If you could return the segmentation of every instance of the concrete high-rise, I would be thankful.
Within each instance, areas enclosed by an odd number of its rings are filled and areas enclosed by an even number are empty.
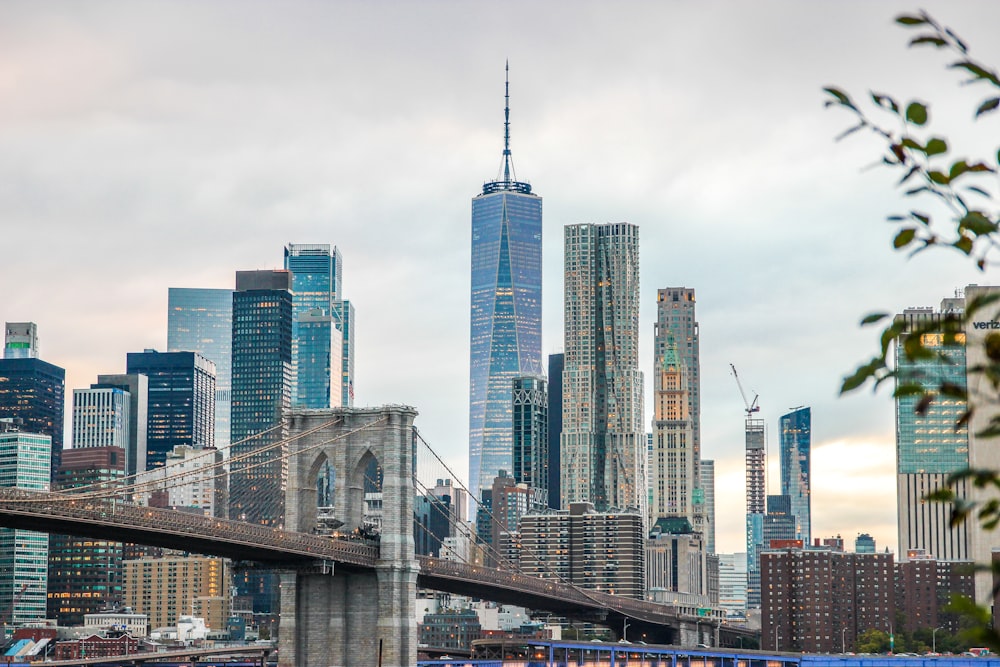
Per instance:
[[[344,338],[339,317],[332,309],[337,297],[337,291],[342,283],[342,259],[338,249],[327,244],[290,244],[284,248],[284,268],[292,272],[293,311],[292,332],[292,365],[294,381],[292,389],[292,406],[308,408],[326,408],[347,405],[342,399]]]
[[[747,596],[748,608],[756,608],[760,606],[761,595],[760,564],[759,556],[764,544],[763,526],[765,513],[765,481],[766,459],[765,426],[764,420],[751,418],[749,411],[745,424],[746,505],[746,533],[747,555]]]
[[[231,400],[232,298],[233,289],[187,288],[169,288],[168,293],[168,327],[167,350],[171,352],[195,351],[214,363],[216,368],[215,421],[215,446],[222,448],[229,444]]]
[[[16,626],[23,623],[43,621],[46,617],[46,609],[49,537],[47,533],[20,529],[2,528],[0,532],[0,593],[0,609],[8,610],[6,621]],[[10,421],[0,421],[0,487],[24,489],[34,491],[48,491],[50,487],[50,465],[51,438],[46,434],[33,433],[19,428]],[[39,361],[33,358],[12,361]]]
[[[790,514],[795,517],[796,524],[795,537],[808,546],[811,542],[811,488],[810,484],[811,464],[811,409],[807,407],[800,407],[780,417],[780,458],[781,494],[786,495],[790,498]]]
[[[990,384],[978,369],[988,368],[991,363],[992,346],[987,345],[987,337],[1000,329],[1000,313],[995,299],[1000,298],[1000,286],[983,286],[969,285],[964,290],[967,319],[965,327],[965,355],[967,383],[970,401],[978,407],[968,422],[968,467],[979,470],[1000,470],[1000,451],[995,437],[984,433],[992,426],[1000,411]],[[969,558],[979,565],[987,565],[992,562],[993,552],[999,545],[996,530],[985,527],[976,520],[974,512],[969,521]],[[987,605],[993,602],[992,575],[987,569],[975,573],[975,593],[977,604]],[[988,487],[980,489],[970,488],[968,497],[981,503],[987,503],[996,499],[994,489]],[[960,405],[939,394],[934,405],[940,404],[941,416],[947,418],[945,411],[954,410],[962,414]],[[948,336],[941,336],[939,340],[944,348],[950,347]],[[932,551],[927,551],[941,560],[953,560]],[[984,302],[990,305],[977,307]]]
[[[126,475],[131,476],[146,469],[148,405],[148,377],[141,374],[112,374],[98,376],[98,382],[91,385],[91,389],[117,389],[127,392],[129,396],[128,410],[129,422],[129,431],[126,458]],[[217,392],[216,408],[219,405]],[[228,433],[225,440],[228,441]]]
[[[649,473],[651,492],[649,526],[653,526],[659,518],[684,517],[698,533],[704,525],[703,502],[695,505],[694,490],[700,486],[699,460],[694,450],[693,428],[689,412],[688,389],[689,385],[686,368],[671,334],[666,332],[667,342],[660,341],[661,329],[656,329],[656,348],[663,351],[656,358],[654,373],[654,407],[652,452],[649,458]]]
[[[500,470],[512,470],[511,381],[518,375],[541,375],[542,236],[542,198],[532,192],[531,184],[516,180],[511,157],[508,102],[505,106],[504,147],[500,175],[483,185],[482,193],[472,199],[471,240],[470,403],[469,420],[469,483],[471,493],[478,498],[482,489],[487,489]]]
[[[168,452],[178,445],[196,445],[214,446],[215,386],[216,369],[213,362],[194,351],[162,353],[148,348],[142,353],[127,353],[127,375],[143,374],[148,378],[147,419],[147,444],[146,469],[163,466]]]
[[[128,392],[117,388],[93,388],[89,389],[75,389],[73,393],[72,436],[72,448],[101,447],[114,447],[120,449],[123,455],[127,455],[129,436],[131,430],[129,410],[130,397]]]
[[[65,387],[65,370],[37,357],[37,346],[31,347],[8,347],[5,351],[5,358],[0,361],[0,419],[21,419],[23,432],[47,435],[51,440],[51,476],[58,469],[63,443]],[[16,323],[8,323],[6,328],[16,331],[23,327]],[[12,334],[15,341],[8,337],[7,343],[20,341],[20,336]],[[24,356],[25,349],[29,353]]]
[[[964,560],[970,557],[969,542],[974,519],[951,528],[949,504],[924,501],[928,493],[947,487],[949,475],[969,466],[969,429],[965,426],[954,428],[966,408],[966,401],[938,394],[923,415],[917,413],[918,394],[908,394],[896,398],[896,449],[899,552],[902,557],[910,550],[919,550],[943,560]],[[964,303],[961,299],[944,299],[940,312],[930,308],[909,308],[895,318],[909,330],[933,330],[923,336],[924,347],[936,353],[931,357],[912,361],[897,344],[895,351],[895,366],[898,372],[897,384],[917,384],[926,390],[935,391],[943,381],[962,387],[966,387],[966,345],[953,333],[947,342],[944,330],[945,319],[953,321],[963,313]],[[960,497],[967,498],[971,487],[961,480],[954,489]]]
[[[643,422],[643,375],[638,366],[639,316],[639,253],[638,226],[627,223],[577,224],[565,226],[565,295],[564,318],[563,427],[561,439],[561,506],[577,502],[592,502],[599,512],[614,508],[636,508],[643,517],[647,517],[646,438]]]

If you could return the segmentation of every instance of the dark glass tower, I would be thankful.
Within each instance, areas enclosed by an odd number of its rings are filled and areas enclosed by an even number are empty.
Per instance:
[[[471,492],[478,498],[481,489],[489,488],[499,471],[512,469],[511,382],[516,375],[541,375],[542,229],[542,198],[532,193],[530,184],[516,180],[510,158],[509,103],[505,105],[504,146],[501,171],[497,179],[485,183],[481,194],[472,199],[469,459]]]
[[[51,455],[52,459],[51,478],[55,476],[61,457],[63,442],[64,420],[65,370],[59,367],[36,358],[5,358],[0,361],[0,419],[18,418],[23,421],[21,429],[27,433],[42,434],[51,437]]]
[[[549,479],[548,486],[549,508],[560,509],[560,439],[562,431],[562,406],[563,392],[562,377],[564,362],[564,353],[548,355],[548,471]]]
[[[530,491],[530,509],[535,512],[548,506],[549,459],[548,454],[548,407],[547,384],[545,378],[534,376],[523,376],[513,379],[513,477],[517,483],[526,485]]]
[[[780,436],[781,440],[780,453],[781,492],[790,498],[790,513],[796,520],[795,539],[801,539],[805,545],[811,544],[811,490],[810,486],[811,432],[811,408],[802,407],[780,417]]]
[[[283,428],[273,430],[282,421],[282,411],[288,409],[291,403],[292,275],[290,271],[241,271],[236,273],[236,291],[233,296],[233,331],[232,376],[233,386],[231,456],[238,458],[248,454],[252,456],[231,466],[230,518],[272,525],[281,525],[284,513],[284,490],[287,477],[287,463],[283,456],[283,448],[273,449],[261,454],[252,454],[284,438]]]
[[[283,427],[282,412],[290,408],[293,377],[292,366],[292,322],[293,304],[291,271],[237,271],[236,290],[233,295],[231,457],[229,518],[280,527],[284,519],[284,496],[287,479],[287,446],[270,447],[287,436],[287,429]],[[234,580],[239,595],[252,598],[253,612],[261,614],[276,613],[278,588],[275,575],[268,573],[245,571]]]
[[[143,374],[148,377],[146,470],[163,466],[167,455],[176,445],[195,445],[214,446],[215,392],[215,364],[196,352],[161,352],[147,350],[140,353],[127,353],[127,375]]]

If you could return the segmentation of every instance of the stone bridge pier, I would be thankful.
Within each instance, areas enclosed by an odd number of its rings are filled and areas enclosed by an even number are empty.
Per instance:
[[[413,667],[416,663],[417,635],[415,604],[418,565],[414,555],[413,524],[414,409],[406,406],[389,406],[378,408],[338,408],[326,410],[291,410],[287,415],[290,438],[317,429],[289,444],[285,529],[310,533],[317,520],[317,482],[321,469],[329,462],[335,473],[334,502],[336,515],[347,532],[361,525],[364,506],[365,471],[373,458],[381,464],[383,514],[379,560],[374,571],[352,571],[341,565],[282,573],[281,578],[281,612],[278,659],[280,667]]]
[[[683,620],[679,622],[675,644],[692,648],[702,644],[712,647],[720,646],[719,625],[715,622],[707,618],[700,621]]]

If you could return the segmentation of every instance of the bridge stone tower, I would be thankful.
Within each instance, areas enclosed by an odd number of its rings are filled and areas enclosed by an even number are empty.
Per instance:
[[[364,506],[364,473],[373,457],[383,467],[383,517],[379,559],[375,572],[350,571],[340,564],[334,574],[305,571],[288,572],[281,574],[281,614],[279,644],[280,667],[375,667],[380,664],[396,667],[412,667],[416,664],[417,630],[415,612],[416,581],[419,567],[414,556],[413,515],[415,446],[413,426],[416,410],[406,406],[389,406],[378,408],[299,409],[287,413],[290,438],[306,434],[290,442],[286,504],[286,530],[310,532],[317,523],[317,482],[322,466],[329,461],[335,472],[335,513],[347,532],[361,525]]]

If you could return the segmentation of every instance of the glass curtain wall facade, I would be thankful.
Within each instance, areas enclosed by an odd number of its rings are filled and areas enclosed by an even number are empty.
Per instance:
[[[170,288],[168,292],[168,330],[167,349],[171,352],[195,351],[214,363],[216,368],[215,421],[215,445],[222,449],[229,444],[230,428],[231,392],[232,308],[232,289],[184,288]]]
[[[627,223],[566,225],[565,229],[565,268],[563,418],[560,456],[562,508],[574,502],[592,502],[599,512],[615,509],[633,508],[646,518],[648,500],[646,476],[647,440],[643,424],[643,375],[638,366],[639,316],[639,249],[638,226]]]
[[[284,268],[292,272],[293,311],[292,328],[292,406],[308,408],[327,408],[341,405],[343,336],[332,308],[338,286],[341,282],[342,260],[338,249],[327,244],[289,244],[284,250]]]
[[[549,480],[548,484],[549,502],[549,507],[553,509],[559,509],[561,496],[560,473],[560,439],[562,431],[562,403],[563,399],[562,380],[564,361],[564,353],[548,355],[548,462]]]
[[[49,537],[47,533],[18,529],[0,529],[0,571],[5,575],[0,577],[0,609],[9,610],[7,622],[15,626],[26,623],[43,621],[46,617]],[[0,487],[45,491],[50,490],[51,460],[51,439],[48,435],[12,430],[0,431]]]
[[[969,466],[969,430],[966,425],[956,429],[955,425],[966,409],[966,401],[938,395],[922,416],[916,412],[919,395],[909,394],[895,399],[898,521],[898,543],[901,559],[909,550],[920,549],[942,560],[964,560],[970,557],[969,521],[952,528],[950,524],[950,506],[945,503],[929,503],[924,500],[927,494],[947,486],[949,475]],[[960,299],[944,299],[940,312],[930,307],[907,309],[895,318],[910,330],[923,330],[922,341],[924,346],[935,353],[931,358],[910,360],[897,345],[893,354],[899,383],[914,383],[925,389],[936,390],[944,381],[966,388],[966,356],[965,335],[961,333],[946,335],[942,324],[945,319],[961,317],[965,302]],[[959,497],[967,497],[970,490],[963,480],[954,488]]]
[[[91,384],[91,389],[119,389],[128,393],[129,397],[129,432],[126,457],[127,475],[132,476],[146,469],[148,405],[148,377],[141,374],[118,374],[114,375],[99,375],[97,384]],[[218,410],[218,390],[216,396],[216,406]],[[216,428],[216,437],[219,429]],[[225,440],[228,441],[228,433]]]
[[[802,540],[804,545],[811,545],[811,488],[810,484],[811,466],[811,408],[803,407],[782,416],[780,420],[780,459],[781,493],[790,498],[790,513],[796,520],[795,539]]]
[[[167,455],[176,445],[195,445],[214,446],[215,424],[215,385],[216,369],[214,363],[196,352],[161,352],[147,350],[141,353],[127,353],[127,374],[144,374],[148,377],[146,469],[163,466]]]
[[[43,434],[51,439],[51,453],[52,467],[50,475],[53,479],[61,457],[64,429],[65,370],[38,358],[5,358],[0,361],[0,419],[22,419],[24,432]]]
[[[472,200],[470,373],[470,418],[469,431],[470,491],[478,497],[481,489],[489,488],[498,471],[512,469],[512,435],[511,390],[513,379],[520,375],[541,375],[542,235],[542,199],[531,192],[530,184],[501,179],[485,183],[482,194]]]
[[[540,510],[548,507],[548,481],[549,477],[548,462],[548,407],[547,384],[545,378],[534,376],[526,376],[513,379],[513,477],[516,483],[526,485],[530,491],[531,510]]]

